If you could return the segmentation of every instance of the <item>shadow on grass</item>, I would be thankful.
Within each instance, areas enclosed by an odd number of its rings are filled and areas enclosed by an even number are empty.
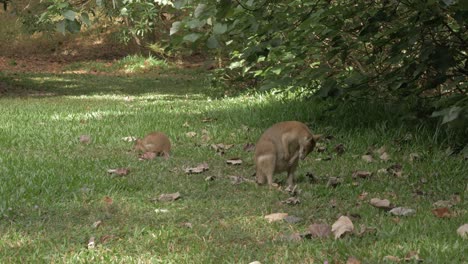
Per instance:
[[[115,95],[134,96],[152,93],[163,95],[169,100],[172,96],[173,99],[182,98],[191,95],[208,96],[212,94],[204,78],[204,74],[194,71],[188,72],[184,70],[170,69],[143,75],[108,75],[102,74],[98,75],[88,74],[57,74],[33,73],[6,75],[0,75],[0,84],[5,87],[4,95],[11,97],[43,97],[66,96],[84,96],[107,95]]]

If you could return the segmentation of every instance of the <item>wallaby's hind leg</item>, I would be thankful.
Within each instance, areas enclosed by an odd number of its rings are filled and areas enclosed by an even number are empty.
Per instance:
[[[257,181],[258,184],[265,184],[265,180],[267,180],[268,185],[272,185],[273,183],[273,176],[275,168],[276,162],[275,157],[276,156],[268,154],[270,155],[264,155],[257,157],[256,165],[257,167],[256,173]]]
[[[293,187],[295,182],[295,172],[298,164],[296,159],[296,161],[293,165],[288,168],[288,177],[287,182],[288,186]]]

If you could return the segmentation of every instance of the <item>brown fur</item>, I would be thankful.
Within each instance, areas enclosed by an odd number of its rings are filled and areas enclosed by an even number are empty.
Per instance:
[[[137,151],[146,152],[153,152],[159,155],[163,155],[166,159],[170,157],[171,143],[168,137],[164,133],[160,132],[152,132],[147,135],[142,139],[137,139],[133,148]]]
[[[297,121],[286,121],[275,124],[264,132],[258,141],[255,148],[255,154],[254,158],[256,165],[256,171],[257,183],[264,184],[266,180],[269,185],[273,185],[273,174],[280,173],[286,171],[288,175],[288,186],[294,186],[294,174],[298,164],[299,159],[303,159],[314,149],[316,142],[320,136],[313,135],[305,124]]]

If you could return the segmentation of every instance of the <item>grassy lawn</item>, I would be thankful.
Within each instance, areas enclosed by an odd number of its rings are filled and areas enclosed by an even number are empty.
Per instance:
[[[466,197],[468,164],[460,155],[446,155],[447,147],[440,132],[435,133],[417,121],[403,121],[394,114],[402,110],[387,106],[349,103],[333,110],[324,102],[294,100],[285,95],[277,97],[257,94],[210,100],[212,91],[203,71],[164,69],[139,74],[46,74],[42,73],[4,74],[0,77],[10,88],[0,101],[0,263],[14,263],[68,262],[75,263],[249,263],[255,260],[266,263],[344,263],[351,255],[365,263],[385,263],[384,256],[394,256],[402,259],[413,251],[426,263],[468,263],[468,243],[456,233],[458,227],[468,222]],[[298,168],[299,205],[280,203],[289,197],[288,193],[247,182],[232,185],[230,176],[241,176],[253,180],[253,153],[244,151],[243,144],[256,142],[262,132],[272,124],[284,120],[298,120],[308,123],[314,133],[334,136],[321,142],[327,151],[312,153]],[[161,159],[139,161],[136,153],[130,151],[133,144],[121,139],[130,136],[140,137],[153,130],[164,131],[172,140],[172,157],[168,160]],[[296,233],[304,233],[312,223],[332,224],[342,215],[349,216],[358,232],[365,226],[374,232],[349,234],[337,240],[333,238],[288,241],[287,236]],[[415,215],[403,217],[394,216],[369,204],[371,198],[389,199],[394,205],[416,209]],[[432,213],[434,201],[456,200],[449,217],[439,218]],[[268,223],[263,216],[282,211],[303,219],[297,223],[278,222]],[[372,148],[376,150],[384,145],[391,160],[383,161],[374,153],[374,162],[367,162],[360,158]],[[172,202],[155,202],[150,199],[165,193],[180,192],[181,198]],[[209,163],[209,170],[200,174],[185,174],[184,169],[203,162]],[[209,146],[216,143],[235,144],[225,155],[219,155]],[[376,172],[397,163],[402,165],[402,176]],[[109,176],[107,169],[129,168],[131,173],[122,177]],[[357,169],[373,172],[371,178],[353,179],[352,175]],[[227,165],[225,160],[234,157],[240,157],[244,162],[238,166]],[[329,177],[339,177],[343,182],[335,187],[327,185]],[[340,156],[333,150],[337,144],[344,144],[345,152]],[[90,144],[79,143],[80,135],[90,135]],[[305,175],[310,171],[318,178],[314,183]],[[410,153],[417,153],[420,159],[409,161]],[[95,248],[88,248],[90,237],[94,237]],[[187,132],[197,132],[195,137],[187,137]],[[207,176],[216,176],[214,181],[206,181]],[[284,183],[285,175],[275,177]],[[92,225],[101,220],[99,227]]]

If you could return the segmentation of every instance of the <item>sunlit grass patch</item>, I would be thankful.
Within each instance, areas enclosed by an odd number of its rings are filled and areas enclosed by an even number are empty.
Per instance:
[[[64,69],[64,73],[74,73],[83,74],[96,72],[94,73],[138,73],[150,71],[156,69],[162,69],[170,67],[167,62],[163,60],[150,56],[147,57],[139,55],[130,55],[115,61],[110,62],[104,61],[88,61],[76,62],[66,66]]]

